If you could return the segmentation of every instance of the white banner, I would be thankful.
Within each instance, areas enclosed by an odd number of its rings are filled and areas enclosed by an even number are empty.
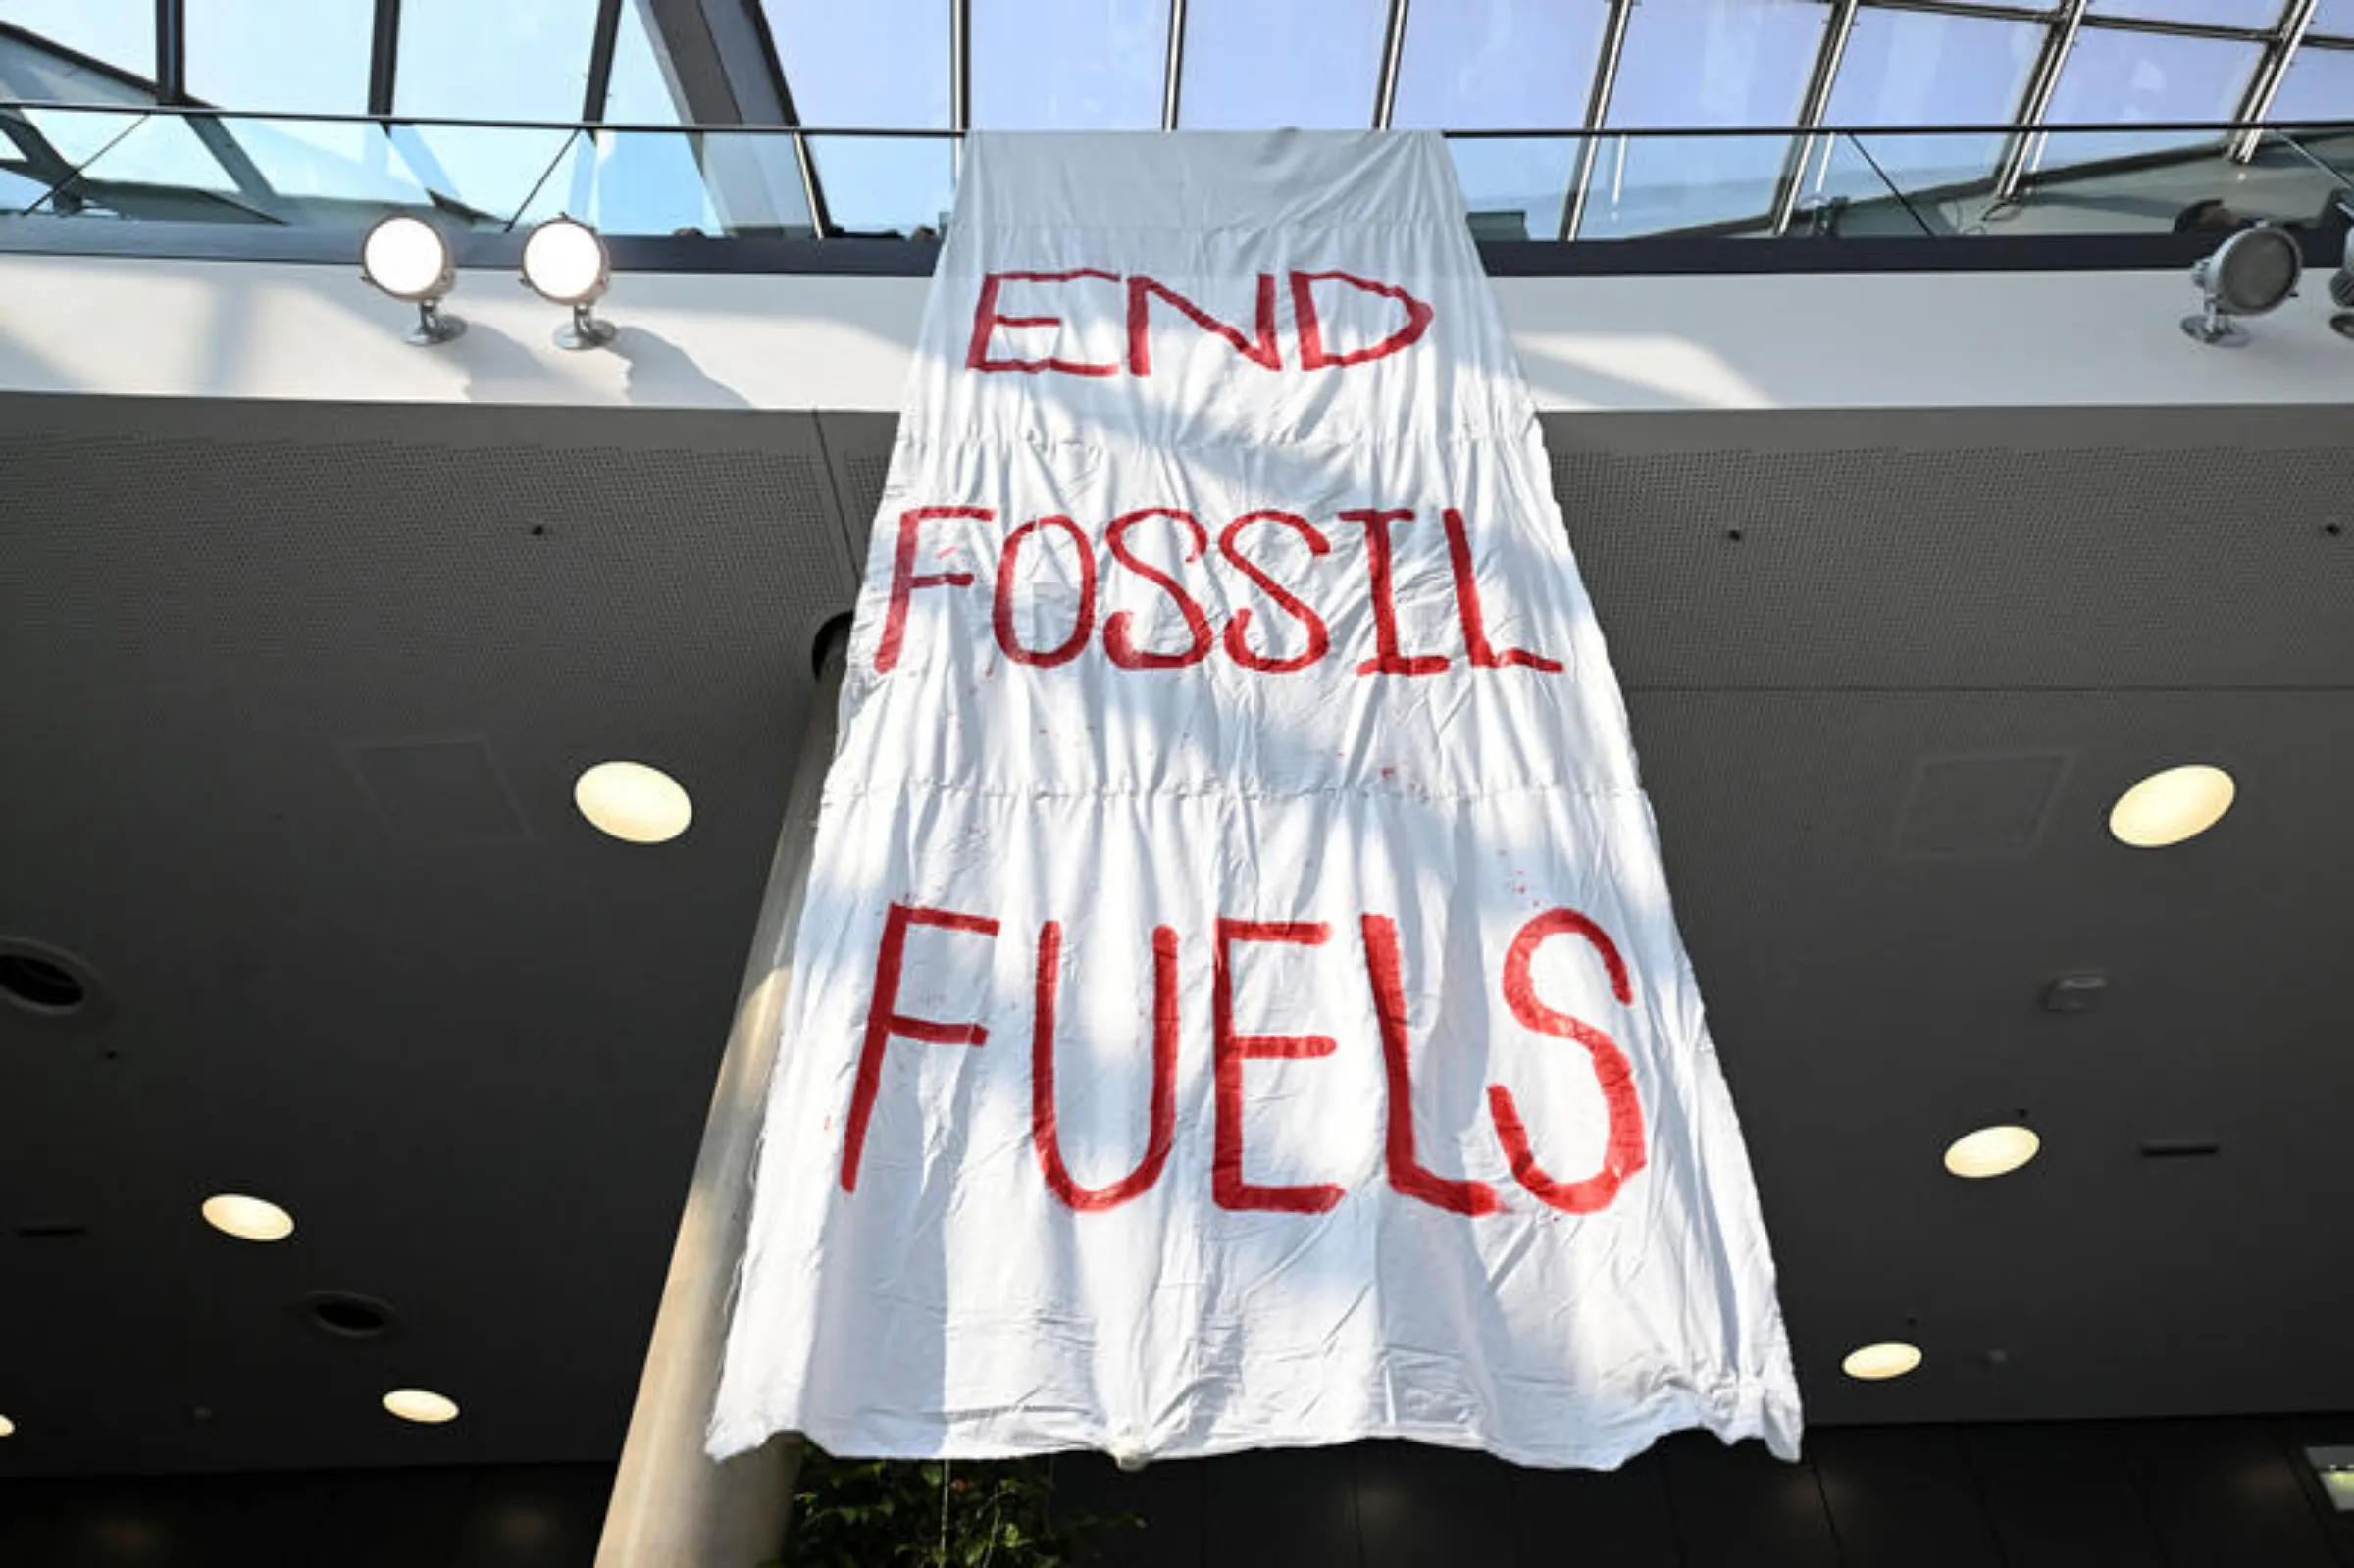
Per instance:
[[[862,591],[711,1445],[722,1456],[793,1429],[846,1455],[985,1457],[1076,1447],[1152,1458],[1387,1436],[1477,1448],[1535,1465],[1613,1466],[1669,1430],[1697,1425],[1795,1455],[1801,1416],[1745,1149],[1675,926],[1619,695],[1554,500],[1536,420],[1470,238],[1448,154],[1433,134],[975,135],[928,310]]]

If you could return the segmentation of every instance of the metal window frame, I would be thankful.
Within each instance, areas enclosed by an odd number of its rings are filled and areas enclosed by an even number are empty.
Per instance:
[[[598,0],[583,101],[582,119],[586,126],[604,122],[608,106],[623,5],[629,0]]]
[[[1390,0],[1385,25],[1383,51],[1375,87],[1375,99],[1372,116],[1372,128],[1382,130],[1391,129],[1408,18],[1409,0]]]
[[[1831,11],[1802,101],[1800,124],[1801,134],[1794,137],[1776,190],[1770,216],[1770,232],[1777,237],[1787,234],[1819,144],[1833,144],[1817,134],[1823,123],[1858,17],[1859,0],[1832,0]]]
[[[160,100],[169,103],[188,102],[185,83],[185,0],[155,0],[156,91]]]
[[[2265,122],[2288,71],[2303,44],[2319,6],[2319,0],[2287,0],[2272,38],[2249,82],[2234,120],[2246,126]],[[2245,165],[2253,162],[2264,140],[2264,131],[2246,129],[2240,133],[2230,154],[2231,161]]]
[[[1179,112],[1184,63],[1187,0],[1168,0],[1168,33],[1165,63],[1160,127],[1164,131],[1173,131],[1178,128]]]
[[[1631,18],[1633,0],[1612,0],[1590,86],[1573,174],[1558,236],[1562,243],[1575,240],[1581,230],[1600,149],[1604,124],[1609,113]]]

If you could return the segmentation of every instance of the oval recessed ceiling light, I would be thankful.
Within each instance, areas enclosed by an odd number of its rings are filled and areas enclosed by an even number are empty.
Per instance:
[[[454,1420],[460,1411],[458,1405],[446,1396],[434,1391],[420,1389],[399,1389],[387,1392],[383,1399],[384,1408],[395,1417],[417,1424],[437,1425]]]
[[[99,984],[87,965],[71,953],[47,944],[21,937],[0,936],[0,1001],[43,1022],[90,1022],[101,1012]]]
[[[1848,1377],[1864,1381],[1881,1381],[1901,1377],[1912,1372],[1922,1363],[1922,1352],[1915,1345],[1898,1340],[1866,1345],[1851,1352],[1842,1362],[1842,1369]]]
[[[202,1205],[203,1218],[217,1230],[236,1239],[258,1242],[274,1242],[289,1237],[294,1229],[293,1219],[286,1210],[264,1199],[242,1194],[225,1193],[209,1197]]]
[[[2109,825],[2114,837],[2132,847],[2162,847],[2179,843],[2206,832],[2226,815],[2235,798],[2235,781],[2221,768],[2202,764],[2174,767],[2145,778],[2121,796],[2111,810]]]
[[[1982,1179],[2006,1175],[2022,1167],[2037,1155],[2041,1143],[2037,1134],[2022,1125],[1996,1125],[1975,1130],[1953,1142],[1943,1155],[1946,1169],[1955,1176],[1970,1179]]]
[[[594,766],[581,774],[574,790],[575,804],[587,820],[605,834],[631,843],[648,844],[669,841],[684,833],[691,821],[692,807],[687,791],[670,776],[645,764],[611,760]]]

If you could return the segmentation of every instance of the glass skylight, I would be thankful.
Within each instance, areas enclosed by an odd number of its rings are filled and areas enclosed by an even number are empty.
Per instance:
[[[1168,0],[972,0],[971,34],[972,126],[980,129],[1147,129],[1160,126],[1168,42]]]
[[[1372,123],[1388,14],[1387,0],[1291,0],[1276,6],[1265,0],[1191,0],[1187,7],[1178,125],[1186,128],[1250,128],[1275,125],[1307,128],[1361,128]]]

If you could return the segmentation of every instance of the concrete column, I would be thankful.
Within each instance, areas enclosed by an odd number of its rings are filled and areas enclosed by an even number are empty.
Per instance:
[[[782,1437],[722,1465],[703,1452],[704,1431],[714,1403],[735,1271],[743,1249],[750,1205],[751,1172],[791,973],[792,948],[802,911],[824,777],[835,748],[844,640],[836,636],[825,652],[733,1023],[674,1249],[597,1555],[596,1568],[751,1568],[780,1556],[798,1459],[798,1442]]]

